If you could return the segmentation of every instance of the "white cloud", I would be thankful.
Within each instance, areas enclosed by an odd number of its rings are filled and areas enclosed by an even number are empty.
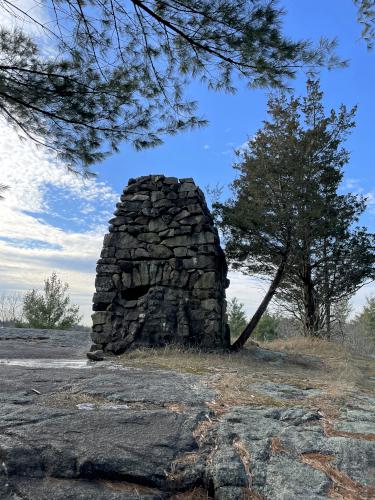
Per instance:
[[[345,182],[345,186],[348,190],[353,189],[358,190],[359,187],[360,189],[360,179],[352,178],[348,178]]]
[[[209,144],[205,144],[203,147],[204,150],[209,150],[210,149],[210,145]]]
[[[375,191],[368,191],[370,192],[364,193],[364,195],[366,199],[367,210],[372,214],[375,214]]]
[[[40,53],[45,57],[56,57],[58,54],[57,46],[58,42],[57,29],[60,29],[53,20],[55,14],[50,6],[49,10],[47,4],[40,0],[14,0],[10,3],[0,2],[0,26],[10,30],[19,29],[29,36],[37,43]]]
[[[234,272],[232,271],[228,273],[228,277],[230,280],[230,285],[226,293],[227,299],[231,299],[235,297],[242,303],[244,304],[244,309],[247,316],[249,318],[253,315],[260,303],[266,291],[265,282],[246,276],[239,272]]]
[[[250,137],[244,142],[237,146],[232,142],[228,142],[224,145],[229,148],[224,150],[220,153],[223,155],[228,155],[233,154],[231,155],[236,156],[238,153],[242,154],[249,150],[249,142],[250,142],[254,141],[256,136],[255,135],[251,137]]]
[[[236,147],[236,151],[242,154],[248,151],[250,151],[249,144],[255,141],[257,137],[255,133],[254,135],[250,137],[249,136],[247,140],[238,146]]]
[[[91,297],[94,289],[95,263],[98,258],[106,228],[105,224],[118,197],[109,186],[94,180],[84,180],[69,173],[64,166],[53,161],[45,151],[26,141],[21,142],[14,131],[6,124],[0,120],[0,183],[10,187],[0,205],[0,291],[16,290],[21,292],[31,288],[41,288],[44,280],[54,269],[62,279],[69,283],[72,300],[79,304],[86,323],[90,322]],[[44,55],[54,54],[54,38],[39,25],[52,26],[45,3],[37,0],[15,0],[12,6],[0,4],[0,26],[8,28],[18,28],[40,41]],[[66,204],[64,209],[54,208],[55,203]],[[66,229],[73,223],[76,231]],[[55,221],[47,221],[52,215]]]
[[[61,278],[69,283],[72,297],[77,297],[78,304],[84,307],[85,321],[89,323],[89,313],[94,284],[95,263],[99,256],[107,221],[119,196],[109,186],[94,179],[85,180],[71,173],[62,165],[54,161],[47,154],[46,150],[39,149],[32,143],[19,140],[16,133],[0,120],[0,161],[1,165],[0,182],[9,186],[9,190],[4,193],[5,197],[0,203],[0,287],[1,291],[12,290],[23,291],[32,288],[41,288],[43,281],[54,269]],[[53,206],[57,201],[59,205],[55,209]],[[71,230],[73,222],[75,230]]]
[[[0,26],[11,28],[20,28],[29,35],[40,36],[45,36],[46,33],[40,25],[47,25],[50,21],[45,5],[41,1],[35,0],[14,0],[12,4],[6,3],[7,4],[2,3],[0,7],[0,12],[1,16],[0,21]]]
[[[375,214],[375,189],[366,190],[369,188],[364,189],[363,185],[367,182],[357,178],[349,178],[345,180],[342,191],[345,192],[349,191],[355,194],[364,196],[366,199],[366,204],[367,210],[371,215]]]
[[[361,311],[366,301],[366,298],[375,295],[375,283],[371,283],[361,288],[350,301],[352,308],[352,314],[350,315],[354,316]]]

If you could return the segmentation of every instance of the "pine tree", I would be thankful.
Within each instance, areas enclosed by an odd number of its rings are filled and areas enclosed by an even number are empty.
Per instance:
[[[301,104],[300,108],[305,124],[302,136],[303,160],[300,164],[304,171],[299,221],[296,233],[298,243],[293,250],[294,258],[284,281],[280,295],[302,313],[304,331],[306,335],[330,337],[331,323],[335,320],[332,316],[332,306],[343,300],[347,300],[363,285],[374,279],[375,273],[375,238],[366,228],[355,226],[366,207],[366,202],[363,196],[348,194],[342,195],[338,193],[343,176],[343,166],[349,162],[349,153],[342,145],[351,129],[355,126],[354,117],[356,109],[348,110],[342,105],[337,113],[333,110],[325,116],[323,104],[323,94],[319,88],[318,82],[309,82],[307,95]]]
[[[121,141],[131,142],[137,149],[161,144],[163,134],[170,134],[205,123],[196,114],[196,103],[184,98],[183,89],[191,78],[196,78],[212,89],[234,91],[236,77],[242,77],[251,86],[281,86],[301,67],[316,68],[340,63],[332,53],[334,43],[323,40],[320,46],[312,49],[308,41],[292,41],[283,35],[281,27],[282,11],[272,2],[261,0],[209,0],[148,1],[134,0],[124,3],[107,0],[83,2],[72,0],[52,0],[44,5],[51,19],[45,25],[33,17],[32,11],[25,11],[17,2],[0,2],[0,8],[27,24],[34,23],[46,34],[55,50],[55,57],[46,57],[43,46],[36,37],[31,38],[19,30],[0,29],[0,114],[25,137],[49,148],[73,168],[81,171],[104,157],[107,152],[116,151]]]
[[[67,293],[69,287],[67,283],[63,283],[54,272],[50,277],[45,280],[43,294],[34,289],[25,294],[23,306],[23,314],[28,327],[44,329],[60,329],[65,330],[69,329],[80,322],[81,317],[79,314],[79,306],[70,303],[70,299]]]
[[[358,9],[358,20],[363,26],[362,32],[362,36],[366,42],[368,49],[373,49],[375,36],[375,5],[374,0],[353,0],[356,5]]]
[[[366,303],[363,308],[361,312],[356,316],[356,320],[364,326],[366,330],[373,338],[375,341],[375,297],[366,297]]]
[[[239,162],[234,165],[240,176],[232,183],[233,197],[225,203],[215,205],[215,214],[223,232],[226,243],[226,254],[232,267],[250,275],[273,277],[269,288],[258,309],[233,348],[241,348],[251,334],[276,293],[296,311],[302,319],[306,335],[321,335],[324,326],[327,331],[331,322],[330,313],[332,304],[351,295],[368,280],[374,278],[375,252],[374,237],[363,228],[353,228],[365,207],[365,199],[352,194],[338,195],[338,189],[343,175],[342,168],[350,158],[342,143],[354,125],[355,108],[349,111],[342,105],[337,113],[332,110],[326,117],[322,104],[323,95],[317,82],[308,80],[306,97],[302,99],[283,95],[271,97],[268,104],[270,119],[247,144],[247,149],[239,153]]]
[[[241,334],[245,327],[247,323],[246,315],[244,309],[244,304],[238,301],[238,299],[234,297],[228,301],[227,306],[228,322],[231,336],[232,340],[237,338]]]
[[[269,341],[273,340],[278,337],[278,333],[279,319],[276,315],[265,312],[262,316],[256,327],[254,331],[254,338],[261,341]]]

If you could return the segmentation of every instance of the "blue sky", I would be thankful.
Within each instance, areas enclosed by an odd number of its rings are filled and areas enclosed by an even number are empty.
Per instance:
[[[245,87],[244,82],[239,82],[238,93],[233,95],[208,91],[198,83],[192,83],[186,91],[187,96],[199,101],[199,114],[208,119],[209,125],[201,129],[166,138],[164,144],[156,149],[137,152],[124,143],[120,153],[111,157],[93,169],[98,174],[96,179],[84,182],[68,174],[62,165],[53,164],[44,152],[27,143],[20,143],[14,133],[0,122],[0,163],[2,167],[0,182],[10,185],[11,189],[5,201],[1,202],[2,220],[0,224],[0,291],[23,291],[33,287],[41,287],[44,279],[54,270],[69,283],[73,300],[80,305],[86,325],[90,322],[90,307],[94,284],[95,262],[99,256],[106,225],[118,196],[129,178],[150,173],[162,173],[179,177],[193,177],[202,188],[208,185],[226,185],[233,180],[233,151],[255,133],[266,117],[267,92],[263,90],[251,90]],[[361,28],[356,21],[356,10],[351,0],[283,0],[279,3],[285,7],[284,30],[291,38],[308,38],[317,42],[321,36],[338,38],[338,53],[351,62],[346,69],[321,72],[321,85],[325,95],[324,101],[327,108],[336,107],[341,103],[351,106],[358,105],[357,125],[346,145],[351,153],[351,160],[345,172],[343,190],[366,194],[369,198],[368,211],[361,222],[375,232],[375,204],[374,131],[375,102],[373,89],[375,80],[375,52],[368,52],[365,44],[360,38]],[[263,293],[257,282],[250,278],[232,274],[228,295],[238,297],[245,304],[248,315],[253,312]],[[356,309],[360,308],[365,296],[375,292],[374,286],[370,286],[358,293],[353,302]],[[304,94],[306,75],[300,74],[296,80],[289,82],[298,94]],[[31,5],[32,0],[22,0],[24,4]],[[37,13],[43,18],[43,10]]]

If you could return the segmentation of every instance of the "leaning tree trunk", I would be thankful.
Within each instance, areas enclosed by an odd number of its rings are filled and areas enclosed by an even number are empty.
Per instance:
[[[231,350],[238,350],[242,348],[253,332],[262,316],[266,310],[268,306],[283,278],[287,259],[287,256],[285,256],[280,264],[278,268],[275,276],[266,294],[258,308],[248,324],[244,330],[238,338],[231,347]]]

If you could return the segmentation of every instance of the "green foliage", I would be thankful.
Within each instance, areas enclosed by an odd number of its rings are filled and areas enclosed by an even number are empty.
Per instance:
[[[331,313],[331,318],[332,334],[337,338],[339,335],[342,339],[346,333],[350,315],[352,311],[352,307],[348,298],[344,297],[343,299],[337,301],[332,304]]]
[[[81,318],[78,305],[70,304],[70,299],[67,293],[69,287],[67,283],[64,284],[57,276],[54,271],[51,276],[45,280],[43,293],[37,291],[33,289],[25,294],[23,306],[23,312],[26,322],[24,326],[43,329],[58,329],[67,330],[79,323]]]
[[[332,305],[350,296],[367,281],[373,279],[375,274],[375,236],[362,227],[354,227],[365,208],[365,199],[358,195],[338,193],[343,174],[343,168],[349,159],[349,152],[341,145],[354,125],[355,109],[349,110],[344,106],[325,114],[322,102],[323,96],[317,81],[308,81],[306,97],[302,99],[284,94],[270,97],[268,104],[270,118],[248,143],[246,149],[238,153],[239,160],[234,166],[240,175],[232,184],[233,197],[223,204],[215,204],[214,214],[223,232],[226,244],[226,255],[232,267],[250,275],[277,276],[284,260],[286,264],[281,281],[277,283],[279,299],[302,319],[306,334],[321,335],[324,331],[329,332]]]
[[[29,24],[33,23],[48,36],[55,52],[53,57],[46,57],[42,43],[18,30],[0,29],[0,114],[25,137],[49,148],[73,168],[85,172],[90,165],[100,160],[109,152],[116,151],[121,141],[131,142],[137,149],[161,144],[163,134],[170,134],[206,123],[195,114],[196,103],[185,99],[182,91],[190,79],[196,78],[215,90],[234,91],[233,76],[244,78],[250,86],[282,86],[301,67],[315,68],[341,64],[332,53],[335,43],[324,40],[314,49],[308,41],[292,41],[282,34],[282,12],[275,3],[264,0],[208,0],[148,1],[134,0],[124,3],[107,0],[80,2],[73,0],[49,0],[46,5],[51,18],[45,25],[33,18],[33,12],[9,1],[0,3],[0,8]]]
[[[279,318],[275,315],[265,312],[262,316],[255,329],[253,335],[257,339],[263,341],[270,341],[278,337]]]
[[[356,320],[362,325],[363,325],[367,333],[371,334],[375,341],[375,296],[367,297],[365,306],[363,308],[360,314],[357,315]]]
[[[374,45],[375,33],[375,5],[374,0],[353,0],[358,8],[358,20],[362,25],[362,36],[366,42],[369,49],[372,49]]]
[[[247,322],[246,315],[244,309],[244,304],[238,301],[238,299],[234,297],[228,301],[227,306],[228,322],[230,329],[231,338],[233,339],[238,337],[243,331],[246,326]]]

